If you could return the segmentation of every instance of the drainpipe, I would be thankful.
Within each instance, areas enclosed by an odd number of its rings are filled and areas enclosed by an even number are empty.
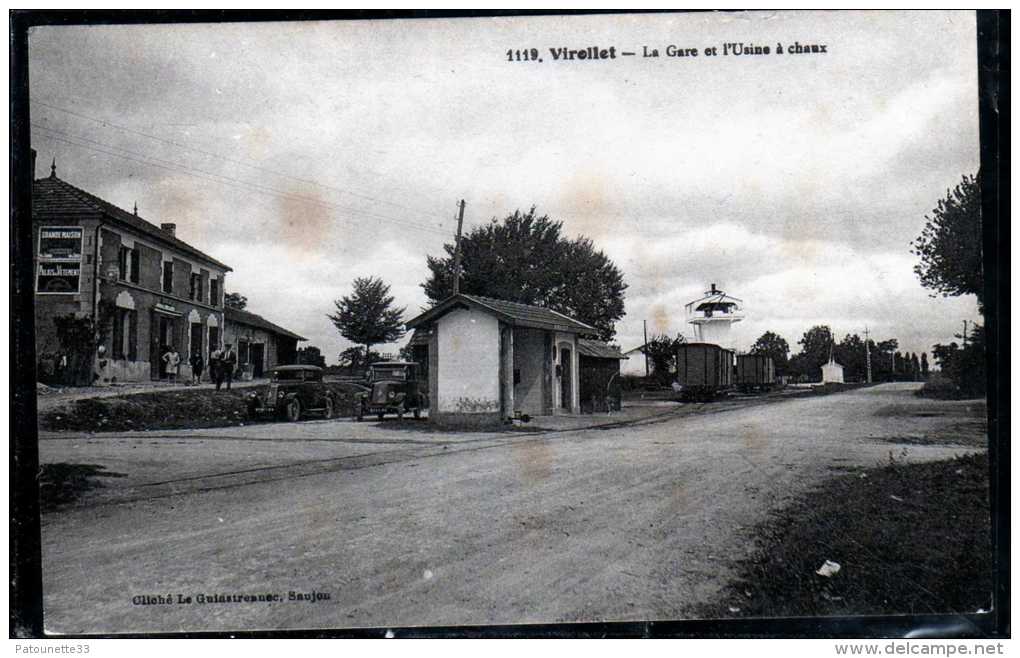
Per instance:
[[[93,280],[93,313],[92,315],[94,326],[98,328],[99,318],[98,308],[99,300],[99,284],[100,262],[100,232],[103,227],[103,223],[101,222],[96,226],[94,241]],[[97,349],[93,357],[93,378],[99,371],[99,355]]]

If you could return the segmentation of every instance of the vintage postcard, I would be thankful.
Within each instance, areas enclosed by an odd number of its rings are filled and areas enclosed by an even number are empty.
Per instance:
[[[971,11],[726,12],[35,26],[28,35],[32,250],[44,627],[52,635],[507,625],[585,622],[953,613],[979,616],[993,609],[982,240],[977,16]]]

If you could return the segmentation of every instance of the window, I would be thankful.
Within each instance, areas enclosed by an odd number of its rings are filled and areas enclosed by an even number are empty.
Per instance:
[[[113,359],[120,359],[137,360],[137,311],[118,308],[114,314],[112,338],[113,344]]]
[[[173,261],[163,261],[163,275],[162,288],[164,293],[173,294]]]
[[[199,301],[199,302],[203,301],[201,279],[201,275],[198,273],[192,273],[190,276],[190,284],[189,299]]]
[[[130,249],[126,247],[120,247],[118,255],[118,278],[122,281],[128,281],[130,264]]]
[[[210,298],[209,303],[214,306],[220,306],[219,294],[220,295],[219,287],[219,283],[218,279],[210,279]]]
[[[139,280],[139,257],[138,252],[134,249],[126,247],[121,247],[118,256],[118,261],[119,279],[122,281],[129,281],[137,284]]]

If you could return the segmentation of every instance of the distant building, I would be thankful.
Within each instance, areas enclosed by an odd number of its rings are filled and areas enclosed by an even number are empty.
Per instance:
[[[821,366],[822,378],[822,383],[844,383],[844,366],[836,362],[830,352],[830,360]]]
[[[259,315],[243,310],[227,307],[225,311],[225,342],[233,345],[238,357],[238,376],[242,379],[262,378],[266,371],[278,365],[291,365],[297,363],[297,343],[308,339],[271,322]]]
[[[586,339],[578,339],[577,344],[579,359],[579,388],[581,412],[587,413],[619,411],[622,403],[621,372],[621,363],[627,360],[617,347],[604,342]]]
[[[643,351],[645,345],[640,345],[622,353],[623,360],[620,364],[621,375],[645,377],[649,373],[650,367],[646,370],[646,357]]]
[[[100,382],[139,381],[160,378],[164,373],[162,355],[172,346],[181,355],[180,377],[190,377],[189,354],[199,352],[207,362],[209,352],[222,343],[224,282],[229,266],[176,237],[174,223],[153,224],[116,206],[58,178],[54,162],[49,177],[34,181],[32,194],[33,260],[35,271],[35,329],[37,358],[52,360],[67,350],[58,340],[54,317],[71,315],[108,321],[106,335],[94,364],[94,378]]]
[[[558,413],[580,413],[578,335],[596,333],[591,326],[550,309],[478,296],[459,294],[450,297],[408,322],[407,327],[416,331],[410,342],[415,360],[425,359],[427,365],[431,419],[472,424],[498,423],[517,414],[536,416]]]

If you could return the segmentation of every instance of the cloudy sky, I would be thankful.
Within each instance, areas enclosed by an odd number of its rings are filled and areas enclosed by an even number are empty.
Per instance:
[[[979,165],[975,22],[972,12],[750,13],[718,14],[38,28],[30,34],[31,123],[41,177],[56,156],[59,177],[157,223],[177,222],[179,236],[234,267],[226,288],[247,295],[250,309],[311,339],[332,361],[346,345],[325,316],[356,276],[381,275],[411,318],[424,306],[425,259],[453,237],[457,200],[467,200],[466,228],[532,205],[563,222],[566,235],[589,235],[621,268],[629,286],[617,341],[626,349],[640,344],[643,319],[653,332],[689,333],[682,307],[713,283],[745,301],[747,319],[734,327],[734,345],[746,349],[764,330],[776,331],[794,343],[813,324],[829,324],[838,336],[870,328],[877,339],[896,337],[911,352],[948,340],[978,314],[974,298],[931,299],[915,278],[910,245],[939,197]],[[722,43],[757,45],[826,44],[827,53],[722,57]],[[550,48],[589,46],[636,52],[636,56],[596,61],[553,61]],[[543,62],[507,62],[507,49],[537,48]],[[670,44],[700,50],[697,59],[664,56]],[[645,46],[663,57],[641,57]]]

